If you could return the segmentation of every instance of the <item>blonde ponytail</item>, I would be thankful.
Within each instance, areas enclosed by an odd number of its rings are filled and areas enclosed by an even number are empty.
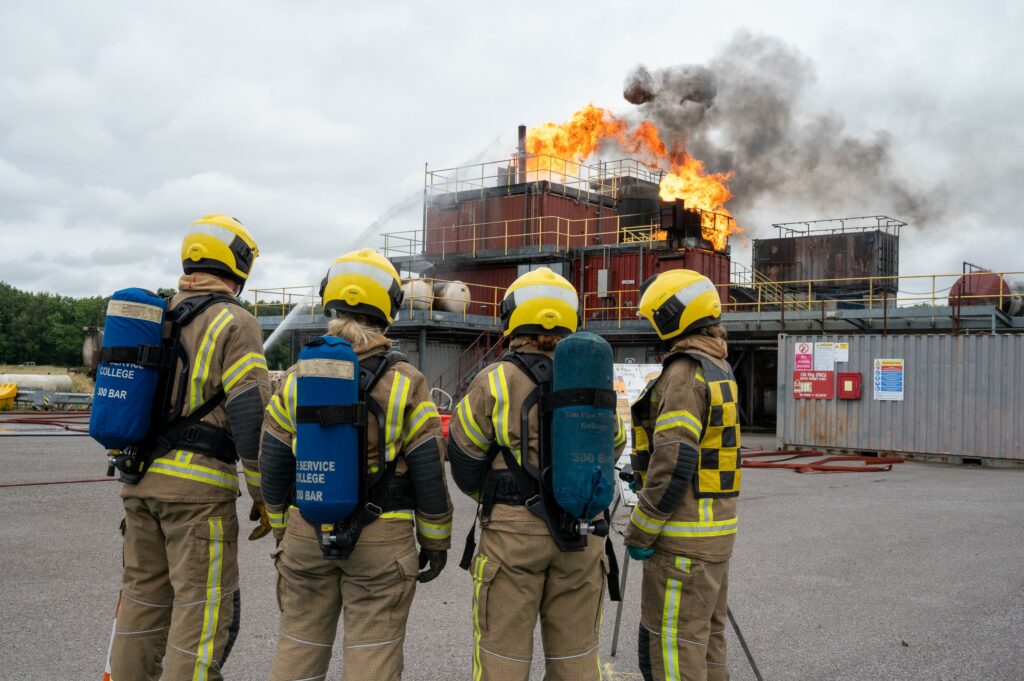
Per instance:
[[[328,334],[349,341],[355,349],[359,349],[367,346],[373,342],[375,336],[380,335],[350,315],[342,314],[328,322]]]

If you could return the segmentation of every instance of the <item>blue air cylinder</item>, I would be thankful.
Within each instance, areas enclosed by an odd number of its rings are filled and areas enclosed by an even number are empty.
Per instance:
[[[107,450],[119,450],[142,443],[149,431],[159,378],[159,369],[145,368],[134,361],[103,361],[98,365],[88,433]],[[162,330],[166,307],[163,297],[137,287],[116,291],[111,297],[104,322],[103,349],[118,352],[113,358],[127,358],[143,346],[158,350],[161,345]]]
[[[614,401],[609,399],[607,406],[581,405],[562,406],[554,409],[551,418],[551,448],[552,486],[555,499],[563,509],[578,519],[591,519],[606,509],[612,502],[615,488],[615,454],[614,439],[617,422]],[[611,346],[598,335],[587,332],[578,332],[563,338],[556,347],[553,364],[552,392],[580,389],[597,389],[609,398],[613,395],[613,361]]]
[[[312,340],[300,351],[296,371],[297,390],[296,401],[297,408],[295,449],[296,463],[295,501],[303,516],[312,523],[326,524],[344,521],[356,508],[359,502],[361,466],[359,427],[350,422],[337,422],[326,425],[315,417],[302,418],[303,410],[315,414],[322,409],[334,407],[352,407],[358,403],[358,363],[356,355],[348,341],[331,335]]]

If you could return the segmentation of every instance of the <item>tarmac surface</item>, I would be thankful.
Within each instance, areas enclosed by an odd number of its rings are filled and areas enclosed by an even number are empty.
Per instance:
[[[885,473],[802,475],[782,470],[746,470],[740,505],[741,526],[731,568],[730,604],[766,680],[1020,680],[1024,672],[1024,470],[904,463]],[[12,483],[101,479],[106,468],[102,449],[85,436],[0,436],[0,679],[101,679],[119,583],[120,552],[118,483],[108,481],[19,486]],[[405,644],[406,681],[469,679],[471,660],[470,576],[456,566],[475,506],[456,491],[455,545],[443,575],[418,589]],[[266,679],[274,652],[277,620],[271,552],[272,538],[239,543],[243,602],[241,633],[224,671],[227,679]],[[635,655],[641,566],[631,562],[618,656],[610,656],[615,604],[606,603],[601,651],[606,680],[640,679]],[[729,659],[734,681],[754,678],[731,630]],[[532,679],[542,679],[542,654],[538,637]],[[330,679],[340,678],[341,652],[336,648]],[[773,439],[748,437],[744,444],[771,444]],[[249,499],[242,498],[238,508],[247,512]],[[242,519],[243,538],[252,524]]]

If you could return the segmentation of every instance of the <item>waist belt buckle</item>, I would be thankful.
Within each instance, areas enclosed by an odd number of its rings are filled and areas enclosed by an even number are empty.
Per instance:
[[[185,442],[190,444],[197,442],[200,436],[200,433],[198,423],[188,427],[183,433],[181,439]]]

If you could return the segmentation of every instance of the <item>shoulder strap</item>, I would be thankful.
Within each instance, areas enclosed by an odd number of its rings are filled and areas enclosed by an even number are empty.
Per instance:
[[[510,351],[504,355],[503,360],[513,363],[531,378],[534,383],[539,386],[544,386],[551,383],[553,359],[546,355],[538,353],[519,353]]]
[[[184,299],[175,306],[167,311],[166,320],[178,327],[183,327],[188,325],[202,312],[211,305],[215,303],[224,303],[241,307],[239,301],[233,296],[222,293],[212,293],[196,296],[191,296]]]

